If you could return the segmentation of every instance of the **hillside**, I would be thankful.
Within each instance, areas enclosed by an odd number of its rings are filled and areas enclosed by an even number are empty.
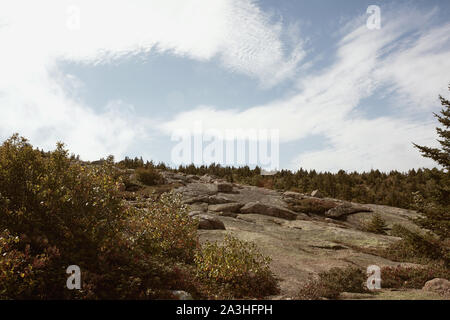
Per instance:
[[[410,210],[371,204],[364,204],[326,197],[317,189],[309,195],[297,192],[276,190],[230,182],[213,175],[196,175],[151,167],[125,168],[111,158],[93,163],[81,161],[68,156],[68,152],[60,142],[52,152],[41,152],[16,134],[0,145],[0,299],[183,299],[191,297],[197,299],[299,299],[394,298],[405,299],[446,298],[450,292],[448,243],[446,239],[445,217],[430,222],[443,222],[442,228],[420,229],[416,218],[420,214]],[[377,292],[368,292],[368,275],[376,288]],[[376,274],[367,275],[368,265]]]
[[[141,184],[132,169],[122,171],[128,182],[127,188],[134,191],[124,191],[130,206],[145,207],[145,200],[150,194],[171,190],[182,195],[183,203],[187,205],[189,216],[199,220],[199,238],[201,243],[218,241],[222,241],[226,234],[231,234],[239,239],[256,243],[261,252],[272,259],[271,268],[279,281],[280,291],[279,295],[270,297],[274,299],[288,299],[295,298],[299,288],[320,273],[336,267],[356,266],[364,270],[370,265],[376,265],[382,268],[399,266],[409,268],[421,268],[421,265],[391,260],[376,254],[401,238],[390,235],[390,231],[396,223],[411,229],[418,228],[409,220],[419,215],[415,211],[386,206],[370,204],[365,205],[329,198],[322,198],[319,191],[314,196],[293,192],[284,192],[233,183],[208,175],[198,176],[161,170],[164,181],[161,185],[149,187]],[[399,290],[383,289],[375,295],[367,294],[359,294],[341,295],[345,298],[394,299],[443,299],[437,293],[414,289],[405,289]],[[376,214],[386,222],[386,234],[378,234],[366,231],[366,225]]]

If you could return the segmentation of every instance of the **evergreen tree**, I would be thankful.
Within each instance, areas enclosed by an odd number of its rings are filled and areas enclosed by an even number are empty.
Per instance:
[[[416,221],[418,225],[432,231],[443,239],[449,238],[450,232],[450,128],[450,101],[440,96],[441,103],[443,107],[439,115],[434,114],[443,127],[442,128],[436,127],[437,133],[441,139],[437,139],[442,148],[433,148],[414,144],[415,147],[419,149],[423,156],[432,159],[444,168],[443,172],[439,172],[437,179],[440,180],[436,185],[431,203],[422,204],[420,208],[424,215]],[[450,92],[450,84],[449,89]]]
[[[437,133],[442,140],[438,139],[438,140],[442,148],[433,148],[414,144],[415,147],[418,148],[424,157],[431,158],[444,168],[447,172],[450,171],[450,101],[439,95],[443,108],[440,112],[441,115],[434,113],[435,116],[438,120],[443,126],[443,128],[436,127]],[[449,86],[449,92],[450,90],[450,84]]]

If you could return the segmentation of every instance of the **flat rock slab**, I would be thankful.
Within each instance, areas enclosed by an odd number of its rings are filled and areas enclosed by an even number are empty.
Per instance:
[[[338,226],[318,221],[293,220],[279,219],[258,214],[241,214],[236,218],[223,216],[219,217],[226,227],[226,231],[220,230],[199,230],[200,242],[202,243],[207,240],[211,242],[217,241],[222,242],[225,235],[229,234],[242,240],[255,242],[262,254],[272,258],[271,269],[280,280],[281,294],[293,297],[304,283],[319,273],[328,270],[333,267],[345,267],[349,265],[357,265],[363,268],[373,264],[381,266],[387,265],[395,266],[399,263],[376,256],[357,251],[352,246],[359,246],[367,248],[384,247],[396,240],[396,238],[350,229],[343,229]]]
[[[226,197],[215,195],[198,195],[200,196],[190,197],[186,198],[183,202],[185,204],[206,203],[209,204],[221,204],[233,202],[232,200],[226,198]]]
[[[240,208],[244,206],[243,204],[239,203],[225,203],[223,204],[209,205],[208,207],[208,211],[217,212],[229,212],[227,213],[234,212],[239,212]]]

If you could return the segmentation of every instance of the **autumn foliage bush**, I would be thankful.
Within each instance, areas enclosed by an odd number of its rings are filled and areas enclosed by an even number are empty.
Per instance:
[[[0,279],[0,298],[94,298],[153,298],[163,296],[170,287],[170,279],[174,279],[172,265],[166,262],[167,255],[159,256],[145,248],[153,240],[161,249],[169,246],[164,243],[173,239],[187,239],[182,230],[177,234],[167,234],[167,229],[149,228],[146,232],[152,235],[146,244],[140,237],[138,242],[127,234],[131,222],[135,222],[140,213],[136,210],[124,207],[122,200],[118,195],[118,187],[114,179],[112,163],[107,161],[101,166],[84,166],[77,162],[72,162],[62,144],[58,144],[55,151],[44,153],[34,149],[25,139],[15,135],[0,146],[0,224],[1,236]],[[65,269],[72,264],[78,265],[82,271],[82,290],[67,290]],[[176,205],[169,209],[167,204],[161,204],[164,211],[171,212],[177,210]],[[162,216],[154,206],[155,220]],[[170,225],[175,229],[178,225],[175,218]],[[141,221],[141,229],[146,227],[146,221]]]
[[[83,269],[88,270],[97,266],[99,256],[107,241],[115,237],[126,212],[121,205],[121,201],[116,195],[116,185],[111,177],[108,166],[97,168],[87,168],[71,161],[62,144],[58,144],[54,152],[44,153],[34,149],[24,138],[15,135],[0,146],[0,230],[18,240],[14,249],[6,249],[6,244],[1,250],[8,250],[7,256],[16,253],[25,255],[25,259],[40,258],[52,249],[54,253],[45,264],[47,271],[39,272],[35,270],[29,272],[31,278],[36,277],[35,281],[29,286],[28,291],[35,297],[54,297],[61,298],[80,294],[64,290],[65,267],[76,263]],[[21,273],[26,274],[27,265],[17,266]],[[5,298],[23,297],[18,291]],[[26,276],[21,279],[26,282]]]
[[[367,277],[364,271],[356,267],[350,267],[344,268],[333,268],[325,272],[319,273],[318,278],[310,281],[300,288],[297,298],[303,300],[335,299],[339,297],[340,293],[344,292],[361,293],[368,292],[366,285],[365,287]]]
[[[197,231],[198,221],[188,216],[186,206],[182,204],[180,195],[172,193],[164,193],[156,200],[151,201],[144,210],[137,210],[130,217],[127,222],[127,233],[131,241],[140,245],[148,251],[155,255],[168,257],[189,263],[193,261],[195,252],[198,246]]]
[[[226,236],[222,244],[206,242],[195,256],[195,261],[197,268],[197,278],[205,280],[210,284],[210,289],[223,298],[238,297],[236,298],[253,297],[261,298],[278,292],[277,283],[269,267],[270,259],[262,255],[258,250],[255,244],[248,242],[242,241],[231,236]]]
[[[405,288],[422,289],[426,282],[435,278],[441,278],[450,279],[450,275],[449,270],[441,265],[435,264],[420,266],[393,266],[395,267],[386,266],[381,269],[382,281],[381,286],[384,288]]]
[[[121,197],[113,160],[109,158],[98,165],[87,164],[71,160],[62,144],[58,144],[55,151],[43,152],[33,148],[24,138],[14,135],[0,146],[0,299],[151,299],[174,298],[170,290],[186,290],[198,298],[216,298],[219,294],[212,289],[226,292],[221,297],[247,296],[258,297],[270,292],[276,283],[268,268],[266,259],[257,252],[254,246],[230,240],[222,247],[214,245],[199,246],[197,234],[197,221],[188,216],[179,196],[172,193],[164,194],[157,198],[145,200],[145,206],[128,207]],[[78,265],[82,273],[81,290],[67,290],[66,285],[68,265]],[[219,277],[215,279],[213,270],[217,270]]]

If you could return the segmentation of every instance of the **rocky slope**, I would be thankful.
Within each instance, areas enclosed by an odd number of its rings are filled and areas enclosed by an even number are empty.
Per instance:
[[[399,263],[366,253],[368,248],[381,248],[399,239],[395,237],[365,232],[363,226],[377,212],[391,228],[396,222],[408,227],[415,228],[409,220],[417,215],[414,211],[378,205],[364,205],[321,197],[318,191],[313,196],[292,192],[284,192],[226,182],[206,175],[201,177],[164,171],[163,175],[167,186],[182,195],[183,201],[189,208],[189,215],[199,220],[199,233],[200,241],[220,241],[229,233],[240,239],[256,242],[262,253],[272,258],[271,269],[279,279],[281,294],[273,299],[287,299],[293,297],[303,283],[318,273],[334,267],[342,267],[353,265],[365,268],[370,265],[398,265]],[[381,295],[388,299],[402,299],[405,295],[412,299],[439,299],[437,295],[419,290],[405,292],[385,291]],[[361,296],[349,295],[349,299],[363,299],[374,296]]]

